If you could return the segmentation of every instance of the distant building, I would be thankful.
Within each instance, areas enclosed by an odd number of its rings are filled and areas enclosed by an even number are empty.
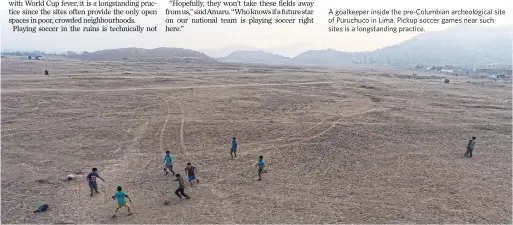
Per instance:
[[[491,78],[500,79],[505,79],[507,76],[503,74],[499,75],[494,75],[490,76]]]
[[[491,64],[487,64],[486,69],[511,69],[512,67],[512,65],[511,64],[497,63],[489,63]]]
[[[429,70],[434,71],[438,71],[439,72],[444,68],[441,66],[432,66],[432,68],[431,66]]]
[[[478,69],[477,68],[476,73],[481,74],[486,74],[496,76],[504,75],[511,76],[512,74],[512,69]]]

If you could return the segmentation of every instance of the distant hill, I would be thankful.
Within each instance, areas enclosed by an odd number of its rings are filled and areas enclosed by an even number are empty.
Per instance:
[[[302,65],[321,66],[329,66],[344,65],[348,65],[353,64],[353,59],[356,55],[356,53],[351,53],[338,51],[331,49],[325,50],[311,50],[300,54],[292,59],[290,63]]]
[[[330,50],[311,50],[300,54],[293,58],[286,57],[276,54],[261,51],[238,51],[233,53],[226,57],[217,59],[223,62],[251,63],[256,64],[279,65],[286,65],[317,66],[331,66],[352,64],[355,53],[347,53],[328,49]]]
[[[242,45],[232,45],[234,46],[229,46],[217,49],[202,49],[197,51],[202,52],[211,57],[215,58],[219,58],[226,57],[232,53],[239,51],[256,51],[260,50],[254,47]]]
[[[416,64],[461,65],[459,66],[472,65],[485,65],[489,63],[511,63],[512,59],[512,45],[513,37],[511,33],[513,26],[492,27],[488,27],[476,25],[460,25],[441,31],[424,33],[402,43],[392,46],[386,47],[368,54],[364,54],[368,63],[381,64],[388,64],[402,66],[412,66]]]
[[[203,50],[213,57],[223,55],[227,56],[212,58],[204,53],[188,49],[178,48],[157,48],[153,49],[131,48],[112,49],[80,54],[68,54],[67,57],[92,61],[148,61],[171,62],[200,63],[217,63],[221,62],[265,64],[270,65],[313,66],[327,66],[331,67],[357,65],[411,67],[421,64],[426,65],[446,65],[470,67],[483,67],[489,64],[511,64],[512,60],[513,25],[494,27],[475,25],[457,25],[445,30],[433,32],[427,32],[416,36],[411,39],[398,44],[367,52],[344,52],[331,49],[321,50],[308,50],[292,58],[273,53],[267,50],[257,50],[252,46],[236,45],[220,49]],[[292,52],[293,49],[306,48],[307,44],[298,44],[275,49],[272,51]],[[2,55],[26,56],[36,53],[14,52],[2,51]]]
[[[286,57],[276,54],[266,52],[259,50],[261,51],[238,51],[232,53],[226,57],[217,59],[220,61],[225,62],[248,63],[264,64],[273,65],[290,65],[290,58]]]
[[[317,46],[323,45],[319,43],[293,43],[295,44],[285,45],[281,46],[269,47],[262,49],[260,49],[266,52],[277,54],[288,57],[293,58],[306,51],[319,48]]]
[[[291,59],[275,54],[259,51],[250,51],[235,52],[220,60],[226,62],[241,62],[250,63],[312,66],[336,66],[359,65],[410,67],[420,64],[433,65],[474,66],[481,67],[491,63],[504,63],[511,64],[512,58],[512,47],[513,37],[511,33],[513,26],[491,27],[476,25],[459,25],[440,31],[423,33],[411,39],[398,44],[373,51],[365,52],[344,52],[331,49],[323,50],[310,50],[302,53]]]
[[[77,58],[85,60],[94,61],[154,61],[158,60],[163,61],[170,61],[177,62],[175,61],[198,62],[213,62],[215,61],[203,53],[187,49],[177,48],[157,48],[153,49],[133,48],[121,48],[119,49],[112,49],[104,50],[72,56],[72,58]]]
[[[250,46],[242,45],[234,45],[221,48],[217,49],[202,49],[197,51],[202,52],[211,57],[216,58],[222,58],[226,57],[230,54],[239,51],[262,51],[275,54],[281,55],[287,57],[294,57],[298,55],[306,50],[311,49],[315,49],[315,44],[311,43],[295,43],[290,45],[270,47],[264,48],[258,48]]]

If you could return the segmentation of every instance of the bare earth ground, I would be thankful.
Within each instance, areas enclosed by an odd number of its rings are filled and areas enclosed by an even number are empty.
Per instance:
[[[511,83],[485,81],[481,84],[466,83],[470,78],[451,77],[451,84],[443,84],[443,77],[408,79],[409,72],[348,69],[344,71],[283,69],[210,66],[180,66],[125,63],[98,63],[35,61],[2,59],[1,151],[2,223],[391,223],[512,223],[511,137],[512,107]],[[197,166],[201,183],[185,190],[193,199],[180,201],[173,193],[177,186],[170,176],[164,176],[162,158],[167,149],[174,155],[176,170],[182,173],[187,161]],[[109,198],[120,184],[132,199],[133,216],[127,218],[125,209],[120,210],[117,219],[110,219],[117,203]],[[107,183],[99,181],[101,193],[90,198],[85,177],[92,167],[97,167]],[[259,155],[264,155],[269,171],[259,183],[254,165]],[[463,156],[468,139],[477,135],[476,148],[472,160]],[[234,135],[239,139],[239,157],[234,161],[229,157],[230,140]],[[50,204],[49,212],[41,214],[31,213],[42,203]],[[68,182],[64,179],[69,173],[78,174],[77,180]],[[50,70],[51,76],[41,75],[45,68]],[[171,202],[166,206],[162,203],[166,198]]]

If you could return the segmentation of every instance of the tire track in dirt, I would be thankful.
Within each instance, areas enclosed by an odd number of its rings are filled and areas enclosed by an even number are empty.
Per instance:
[[[168,100],[162,98],[161,103],[165,103],[167,109],[166,114],[166,116],[162,125],[161,129],[157,131],[154,135],[159,137],[159,147],[156,153],[154,154],[158,154],[164,152],[164,148],[165,146],[164,141],[164,137],[167,126],[168,123],[171,116],[171,106]],[[154,164],[154,157],[149,158],[151,159],[146,159],[144,164],[145,165],[140,168],[144,168],[146,169],[150,168],[151,165]],[[153,155],[150,151],[148,155]],[[149,118],[148,121],[146,122],[149,122]]]
[[[163,125],[160,131],[159,138],[159,148],[160,152],[163,152],[164,146],[163,141],[164,135],[166,128],[167,125],[171,114],[171,108],[169,102],[166,100],[164,100],[166,104],[167,108],[167,114]]]
[[[330,127],[327,128],[310,136],[304,137],[288,143],[284,143],[280,144],[274,143],[263,145],[259,148],[249,149],[248,150],[238,154],[239,158],[246,156],[255,152],[263,151],[267,149],[280,148],[305,144],[304,142],[308,141],[323,135],[327,133],[336,127],[335,124],[342,120],[352,116],[361,115],[373,112],[380,109],[369,106],[366,110],[357,112],[350,114],[346,114],[340,117],[335,121],[331,123]],[[249,170],[241,170],[241,172],[235,173],[230,173],[230,175],[224,176],[220,179],[218,178],[214,179],[217,180],[211,184],[206,185],[209,186],[217,186],[236,177],[240,177],[240,176],[249,172]],[[207,161],[218,160],[222,158],[226,158],[226,156],[220,156],[213,158],[208,158]],[[222,192],[218,187],[216,190],[218,196],[226,195],[227,193]],[[249,161],[241,161],[237,164],[240,166],[240,164],[249,163]],[[221,191],[222,195],[218,195]],[[289,141],[295,139],[288,139]],[[203,159],[198,161],[204,161]]]
[[[149,124],[149,118],[148,118],[143,125],[139,127],[138,132],[134,137],[132,140],[132,143],[131,148],[136,150],[136,154],[140,154],[141,153],[139,148],[134,146],[138,143],[142,136],[145,132]]]
[[[276,141],[285,140],[288,138],[297,136],[308,132],[312,130],[321,125],[327,121],[337,117],[329,117],[319,122],[315,125],[304,131],[296,133],[290,135],[284,136],[266,141],[255,142],[239,145],[243,147],[246,146],[250,146],[263,143],[275,142]]]
[[[336,127],[336,124],[340,123],[344,119],[354,116],[358,115],[362,115],[379,110],[371,106],[365,107],[360,111],[348,114],[344,114],[344,116],[338,116],[330,117],[320,122],[308,129],[304,131],[294,134],[274,139],[267,141],[255,142],[242,145],[241,143],[240,147],[257,145],[259,144],[266,143],[259,147],[246,150],[248,151],[240,152],[239,151],[238,156],[243,156],[247,154],[252,153],[261,149],[272,148],[274,147],[277,148],[291,144],[295,144],[305,142],[323,135],[327,133]],[[337,118],[332,122],[330,126],[310,136],[293,138],[295,137],[309,132],[320,126],[327,121]],[[227,157],[223,155],[223,156],[212,157],[208,157],[208,159],[196,160],[200,162],[221,159]],[[217,148],[214,150],[224,149],[221,147]],[[191,155],[185,154],[190,157]],[[216,154],[215,152],[211,154]]]
[[[362,115],[378,110],[378,109],[371,107],[367,107],[367,109],[363,111],[359,111],[354,113],[349,114],[345,114],[344,116],[339,117],[336,121],[332,122],[330,126],[327,128],[310,136],[299,138],[286,139],[285,141],[293,141],[291,142],[276,145],[276,143],[269,143],[271,144],[261,146],[261,148],[265,149],[271,147],[281,147],[285,145],[294,144],[300,144],[304,142],[308,141],[321,136],[327,133],[336,127],[336,124],[344,119],[346,119],[353,116]],[[260,150],[260,148],[256,148],[248,151],[243,152],[241,155],[245,155],[245,154],[254,152]]]
[[[267,143],[278,142],[282,140],[286,140],[288,138],[297,136],[308,132],[312,130],[321,125],[327,121],[337,117],[330,117],[328,118],[323,120],[319,122],[313,126],[304,131],[288,135],[280,137],[266,141],[250,142],[252,143],[239,144],[239,147],[244,147],[256,145],[264,143]],[[212,150],[218,150],[225,149],[225,147],[220,147],[216,148],[212,148]],[[185,155],[187,156],[191,156],[186,153]]]
[[[187,150],[184,141],[184,132],[185,116],[184,109],[182,104],[180,100],[178,99],[175,100],[177,101],[181,111],[181,123],[180,134],[180,138],[181,146],[184,152]]]
[[[120,143],[118,147],[114,152],[115,153],[119,152],[120,151],[121,151],[124,146],[125,142],[124,141]],[[130,127],[126,132],[124,136],[123,140],[126,140],[128,137],[130,132],[132,131],[133,127]],[[126,156],[126,155],[127,154],[123,155]]]
[[[331,123],[330,127],[316,134],[302,139],[297,142],[299,142],[310,141],[308,140],[314,139],[321,136],[325,134],[336,127],[336,125],[342,121],[343,119],[347,119],[349,117],[360,115],[362,115],[373,112],[379,110],[375,108],[369,108],[365,110],[357,112],[352,114],[346,115]]]
[[[340,116],[334,121],[333,121],[329,127],[325,129],[310,136],[305,137],[293,138],[282,138],[286,143],[276,145],[276,142],[278,142],[281,140],[275,141],[266,141],[267,144],[262,145],[261,148],[267,148],[270,146],[274,146],[279,147],[283,145],[301,143],[316,138],[325,134],[336,127],[336,124],[343,120],[353,116],[366,114],[377,110],[376,108],[368,107],[364,111],[360,111],[342,116]],[[325,122],[330,119],[336,118],[338,117],[331,117],[324,120],[309,129],[299,133],[289,136],[292,137],[307,133],[312,130],[319,126]],[[243,155],[248,152],[253,152],[259,149],[258,148],[243,152],[241,155]],[[287,142],[291,140],[293,142]]]
[[[307,133],[326,122],[333,119],[337,118],[337,116],[331,116],[333,117],[328,117],[308,129],[298,133],[285,136],[274,139],[267,141],[255,142],[243,145],[241,145],[242,147],[247,146],[251,146],[257,144],[266,143],[270,143],[290,140],[290,138],[298,136]],[[322,135],[328,132],[332,129],[336,127],[334,126],[341,121],[344,117],[337,119],[333,122],[332,122],[330,127],[327,129],[317,134],[310,137],[305,140],[304,141],[312,139]],[[369,107],[365,107],[365,111],[359,111],[347,116],[352,116],[360,114],[364,114],[369,113],[366,111],[369,111]],[[266,88],[271,90],[275,90],[275,88]],[[295,93],[300,95],[304,95],[304,93]],[[304,88],[308,88],[310,87],[304,86],[301,87]]]
[[[137,128],[137,132],[136,133],[130,142],[129,146],[125,146],[127,151],[123,153],[123,156],[120,161],[119,159],[114,160],[116,163],[113,162],[108,164],[123,165],[122,168],[114,169],[114,174],[118,173],[118,171],[128,171],[129,167],[133,167],[131,166],[134,165],[134,161],[138,161],[131,157],[131,156],[135,155],[139,155],[141,154],[140,150],[137,146],[142,136],[145,132],[149,123],[149,119],[147,119],[144,123]],[[116,151],[120,151],[123,147],[123,145],[120,145]],[[105,167],[106,172],[109,168],[110,167]],[[128,137],[128,134],[125,136]]]

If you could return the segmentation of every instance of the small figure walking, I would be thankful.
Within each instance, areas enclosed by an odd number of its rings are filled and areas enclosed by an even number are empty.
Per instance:
[[[165,175],[167,175],[169,174],[167,170],[169,169],[169,171],[173,173],[174,176],[175,174],[175,173],[173,169],[173,164],[172,160],[173,160],[172,156],[170,155],[170,151],[166,151],[166,154],[164,159],[165,165],[164,172],[165,170]]]
[[[123,187],[119,186],[117,188],[117,193],[115,193],[112,197],[113,200],[117,199],[117,201],[118,205],[112,218],[115,218],[118,211],[120,209],[124,207],[126,207],[128,211],[128,216],[132,215],[129,204],[127,203],[125,198],[129,198],[128,199],[131,203],[131,200],[128,195],[124,192],[123,193],[122,188]]]
[[[258,181],[261,181],[261,177],[262,173],[267,173],[265,169],[265,165],[262,154],[260,157],[259,155],[259,159],[256,165],[256,166],[258,169]]]
[[[474,151],[476,137],[472,137],[471,141],[470,139],[467,146],[467,150],[464,155],[465,156],[470,157],[471,159],[472,155],[473,149]]]
[[[184,193],[185,187],[184,181],[180,174],[177,174],[175,175],[177,179],[173,181],[178,181],[179,183],[179,187],[175,192],[176,195],[181,199],[182,199],[182,196],[186,198],[184,199],[190,199],[190,197]]]
[[[187,165],[185,169],[185,172],[188,177],[188,179],[191,185],[192,188],[193,184],[193,181],[197,181],[195,182],[199,183],[199,179],[196,178],[196,176],[197,172],[196,167],[192,166],[191,163],[187,163]]]
[[[93,195],[93,191],[95,191],[98,195],[98,188],[97,184],[96,179],[97,178],[101,179],[104,183],[105,181],[102,177],[101,178],[97,172],[97,168],[92,168],[92,172],[91,172],[87,175],[88,183],[88,184],[90,188],[90,194],[91,198]]]
[[[237,154],[236,156],[237,148],[237,142],[235,137],[233,137],[232,142],[231,152],[230,152],[232,159],[235,158],[236,158]]]

